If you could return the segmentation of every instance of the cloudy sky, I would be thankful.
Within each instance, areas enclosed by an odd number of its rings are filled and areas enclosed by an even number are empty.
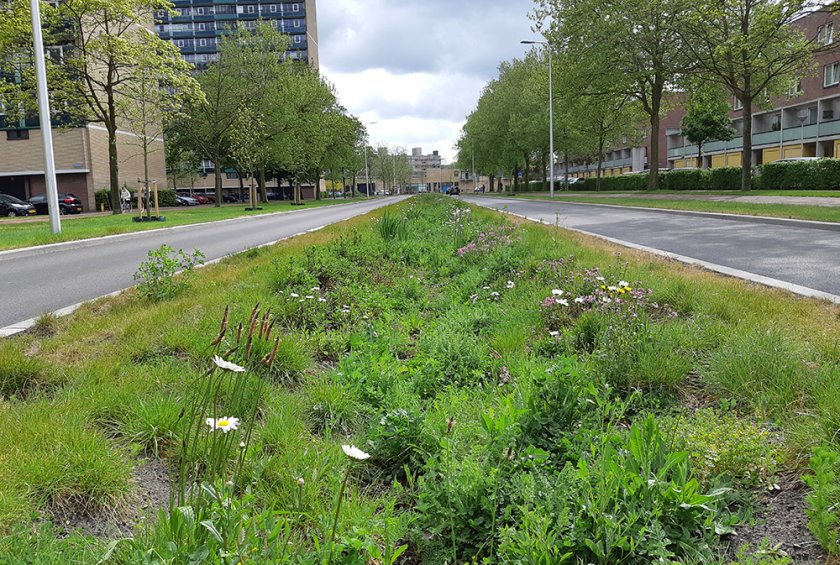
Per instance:
[[[368,125],[372,145],[381,143],[407,148],[422,147],[425,154],[438,149],[449,163],[455,156],[454,146],[466,117],[474,108],[484,84],[495,77],[498,63],[524,55],[526,49],[519,40],[535,38],[528,15],[534,6],[532,0],[322,0],[317,3],[321,71],[336,86],[341,103]]]

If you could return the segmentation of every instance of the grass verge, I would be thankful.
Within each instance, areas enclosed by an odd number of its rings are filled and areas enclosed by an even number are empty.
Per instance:
[[[554,201],[559,201],[622,206],[656,208],[678,210],[760,216],[828,222],[840,222],[840,207],[833,207],[802,204],[766,204],[743,202],[659,199],[653,197],[635,198],[631,195],[624,197],[613,196],[607,197],[568,195],[555,195]],[[550,200],[548,193],[520,193],[513,197],[518,198]],[[748,195],[771,195],[771,194],[752,192]],[[741,196],[745,194],[721,193],[726,195]],[[789,196],[804,196],[801,194],[783,194]],[[508,197],[512,195],[493,195],[488,196]],[[821,193],[812,196],[823,196]],[[685,195],[684,193],[672,193]]]
[[[213,221],[277,212],[289,212],[309,208],[364,201],[363,196],[352,199],[326,199],[305,201],[303,206],[291,206],[289,201],[270,202],[260,206],[264,209],[260,211],[245,212],[243,204],[226,204],[218,208],[211,205],[166,210],[161,213],[166,217],[166,222],[133,222],[130,215],[112,215],[77,218],[62,217],[62,233],[57,235],[50,234],[49,221],[45,218],[33,220],[0,219],[0,250],[6,250],[89,238]]]
[[[840,308],[695,269],[554,228],[516,221],[442,197],[428,196],[373,214],[377,224],[361,218],[231,258],[197,273],[188,290],[163,301],[147,301],[133,291],[85,306],[72,316],[52,322],[50,331],[9,339],[2,357],[11,361],[0,407],[0,461],[9,480],[0,482],[0,562],[73,562],[108,555],[108,562],[381,563],[505,562],[540,563],[760,562],[767,548],[744,547],[736,560],[729,533],[750,526],[750,512],[784,472],[806,473],[813,448],[835,452],[840,392]],[[137,505],[137,457],[157,457],[176,467],[184,439],[182,417],[195,381],[205,376],[225,304],[231,307],[221,350],[237,356],[233,340],[257,302],[270,313],[279,362],[270,369],[249,368],[265,385],[252,421],[224,436],[236,445],[245,428],[253,426],[253,437],[244,449],[244,483],[207,485],[207,503],[190,509],[164,509],[129,539],[114,545],[79,533],[66,537],[47,523],[54,508],[94,512]],[[823,540],[836,536],[836,458],[820,455],[811,521]],[[800,539],[768,539],[770,549],[782,542],[793,560],[822,557]],[[223,391],[215,401],[222,414],[245,418]],[[362,462],[346,457],[340,446],[353,444],[371,456]]]

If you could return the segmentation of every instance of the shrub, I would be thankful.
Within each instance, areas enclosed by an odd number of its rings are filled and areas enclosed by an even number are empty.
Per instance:
[[[719,167],[710,169],[709,180],[709,189],[714,190],[735,190],[741,187],[741,167]]]
[[[774,189],[803,190],[807,189],[824,190],[833,190],[840,189],[840,161],[833,159],[821,159],[808,161],[786,161],[769,163],[762,165],[760,173],[757,177],[757,187],[764,189]]]
[[[811,458],[810,465],[814,475],[804,477],[805,481],[813,491],[806,496],[808,507],[806,511],[809,518],[809,527],[824,549],[831,555],[840,554],[840,544],[838,540],[840,517],[837,509],[840,502],[840,489],[838,485],[836,472],[840,461],[838,454],[826,448],[816,448]]]
[[[608,191],[640,191],[647,190],[648,186],[649,173],[642,173],[638,174],[626,174],[615,176],[610,176],[602,177],[601,182],[601,190]],[[597,180],[594,176],[582,180],[574,185],[574,190],[596,190]]]
[[[371,461],[375,464],[389,477],[403,477],[404,468],[415,469],[421,465],[425,458],[422,433],[424,420],[422,414],[413,410],[400,408],[386,412],[368,432],[367,447],[372,457]]]
[[[177,251],[165,244],[158,249],[149,251],[147,257],[141,264],[134,276],[134,281],[139,281],[138,289],[143,296],[155,300],[162,300],[172,297],[187,286],[187,282],[184,277],[176,279],[175,275],[180,271],[190,272],[198,264],[203,263],[204,255],[196,249],[192,254],[188,254],[182,250]]]
[[[681,170],[677,169],[662,174],[660,187],[665,190],[707,190],[710,186],[710,174],[708,169],[691,169]]]

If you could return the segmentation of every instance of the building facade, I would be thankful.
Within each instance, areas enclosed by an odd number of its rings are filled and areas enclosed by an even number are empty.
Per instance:
[[[286,1],[282,0],[173,0],[174,13],[159,10],[156,14],[155,30],[160,38],[170,41],[180,50],[183,58],[200,69],[218,57],[218,43],[222,35],[236,27],[254,28],[258,20],[267,21],[272,27],[290,36],[291,42],[287,56],[295,59],[306,60],[314,69],[319,67],[317,24],[315,0]]]
[[[815,74],[793,82],[786,94],[769,100],[752,110],[752,148],[751,161],[753,165],[772,162],[783,158],[816,157],[840,158],[840,49],[832,48],[840,38],[840,14],[827,12],[814,12],[804,16],[795,22],[809,39],[813,38],[819,46],[825,48],[814,57]],[[702,146],[702,153],[682,135],[681,124],[685,111],[678,102],[661,120],[658,162],[661,168],[711,168],[741,165],[744,112],[734,97],[730,97],[731,110],[730,115],[735,136],[731,141],[713,141]],[[649,135],[640,144],[633,146],[620,144],[607,152],[602,167],[604,176],[609,176],[649,170]],[[595,163],[574,163],[569,173],[579,176],[595,176]],[[557,164],[557,173],[562,174],[564,164]]]

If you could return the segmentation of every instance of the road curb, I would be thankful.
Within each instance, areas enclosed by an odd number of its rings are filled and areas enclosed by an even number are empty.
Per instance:
[[[698,266],[711,271],[770,287],[783,289],[804,297],[824,300],[840,305],[840,296],[780,280],[737,269],[674,253],[611,237],[606,236],[580,229],[563,226],[555,226],[559,228],[594,237],[622,246],[642,251],[681,262],[689,265]],[[544,225],[552,225],[539,218],[530,217],[505,210],[500,210],[493,208],[487,208],[506,214]]]
[[[543,202],[561,205],[568,204],[583,206],[588,206],[638,210],[668,214],[698,217],[706,217],[725,220],[787,226],[801,226],[830,231],[840,231],[840,223],[764,216],[756,216],[741,214],[733,214],[717,212],[708,212],[659,208],[613,204],[590,203],[562,200],[551,200],[532,198],[519,199],[508,197],[497,197],[492,198],[514,202]]]
[[[178,231],[205,226],[212,224],[219,224],[240,221],[246,221],[256,218],[266,218],[281,215],[295,214],[317,210],[324,208],[332,208],[340,206],[348,206],[366,203],[362,202],[343,203],[309,208],[302,210],[294,210],[271,212],[246,216],[241,216],[225,219],[166,227],[96,237],[15,249],[0,251],[0,261],[8,257],[16,255],[36,255],[60,249],[68,249],[90,247],[106,241],[118,239],[126,239],[166,231]]]

